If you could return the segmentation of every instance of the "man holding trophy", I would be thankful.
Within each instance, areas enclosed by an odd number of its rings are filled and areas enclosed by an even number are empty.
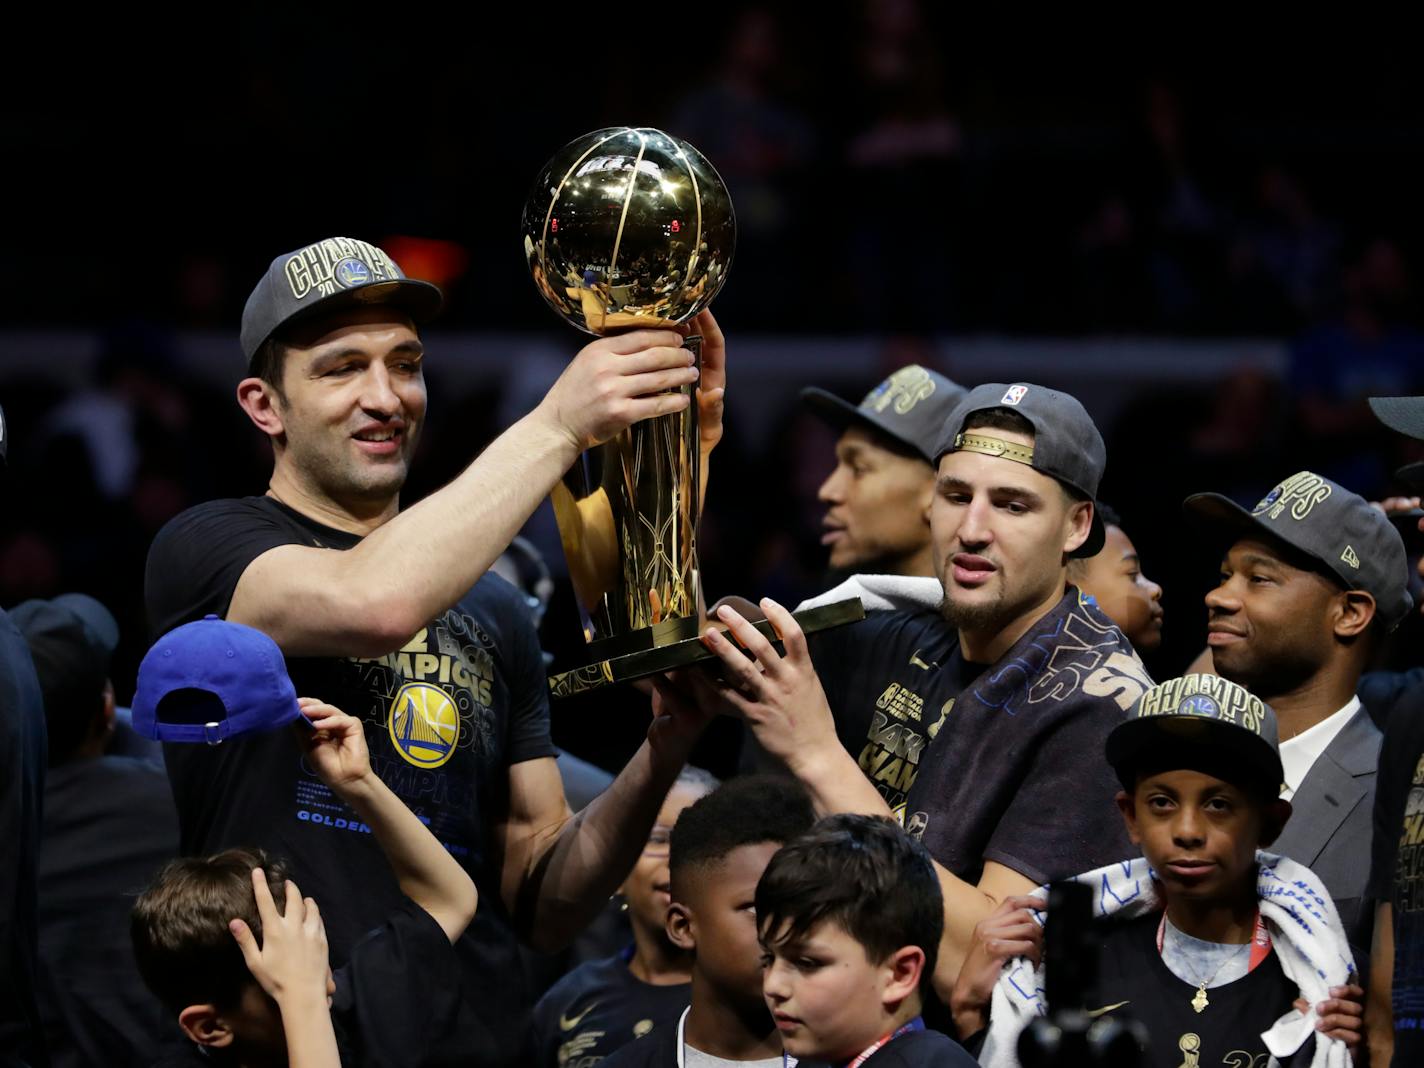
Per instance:
[[[548,689],[536,634],[514,589],[486,570],[580,453],[640,421],[698,408],[697,467],[720,437],[724,349],[715,321],[705,310],[692,322],[702,337],[701,372],[671,320],[595,340],[583,348],[537,407],[498,438],[450,484],[406,510],[398,499],[424,420],[427,399],[419,327],[440,308],[439,290],[406,277],[382,250],[362,241],[331,237],[276,258],[247,301],[241,335],[247,376],[237,386],[238,403],[273,446],[274,471],[265,495],[201,504],[170,521],[151,547],[145,583],[149,621],[155,635],[211,613],[264,630],[282,647],[299,694],[327,699],[363,720],[374,767],[471,873],[480,890],[479,914],[457,947],[466,965],[462,1018],[445,1026],[450,1048],[487,1064],[523,1064],[528,1007],[514,944],[516,930],[537,948],[553,948],[571,938],[605,904],[641,851],[662,801],[705,723],[698,714],[657,716],[643,745],[607,791],[573,819],[566,804],[549,734]],[[184,853],[210,853],[234,845],[261,846],[288,858],[303,889],[320,900],[335,964],[393,909],[399,891],[369,833],[313,775],[290,737],[269,733],[218,746],[170,746],[166,758],[178,806]]]

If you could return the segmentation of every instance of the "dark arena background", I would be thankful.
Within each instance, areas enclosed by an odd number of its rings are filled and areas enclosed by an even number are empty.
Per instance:
[[[531,283],[520,246],[519,216],[532,179],[551,152],[580,133],[614,124],[657,125],[698,145],[727,181],[738,213],[739,246],[716,312],[729,340],[726,438],[716,454],[700,539],[707,597],[771,595],[787,605],[826,588],[816,489],[831,467],[833,435],[798,408],[798,389],[819,384],[856,399],[894,367],[920,361],[963,383],[1028,380],[1071,390],[1094,415],[1109,445],[1104,490],[1165,594],[1165,642],[1147,665],[1157,679],[1180,673],[1204,643],[1203,595],[1217,572],[1180,518],[1185,494],[1214,489],[1248,504],[1287,474],[1309,467],[1375,500],[1396,491],[1391,471],[1418,456],[1368,414],[1367,395],[1419,393],[1424,371],[1420,289],[1424,125],[1416,41],[1382,27],[1366,41],[1322,35],[1311,43],[1227,32],[1189,50],[1170,26],[986,33],[962,24],[957,5],[889,1],[809,5],[589,6],[532,10],[241,6],[144,26],[140,18],[15,29],[3,108],[9,194],[1,261],[0,398],[9,421],[10,453],[0,506],[0,605],[77,590],[105,601],[124,628],[113,681],[126,703],[147,638],[141,587],[147,545],[166,520],[197,501],[264,491],[271,454],[234,403],[241,303],[273,255],[332,233],[368,239],[447,292],[447,310],[427,335],[430,414],[405,503],[443,484],[537,400],[584,340],[550,314]],[[615,770],[646,727],[646,699],[628,691],[606,691],[554,706],[555,741]],[[526,529],[558,579],[541,635],[557,666],[575,663],[583,643],[548,507]],[[699,761],[721,772],[735,765],[737,726],[727,722],[709,735]],[[1420,649],[1417,615],[1395,634],[1394,650]]]

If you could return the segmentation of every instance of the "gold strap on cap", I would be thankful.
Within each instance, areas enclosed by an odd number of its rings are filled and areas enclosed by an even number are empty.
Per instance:
[[[984,435],[961,433],[955,437],[954,446],[955,451],[970,451],[1004,458],[1027,465],[1032,466],[1034,455],[1033,446]]]

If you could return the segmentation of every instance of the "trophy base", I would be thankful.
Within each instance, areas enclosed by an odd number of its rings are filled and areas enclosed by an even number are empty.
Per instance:
[[[585,666],[550,676],[549,683],[552,698],[573,696],[612,684],[626,682],[716,658],[716,654],[706,648],[700,637],[695,636],[673,643],[596,661]],[[813,633],[865,619],[864,607],[858,597],[792,613],[804,632]],[[781,651],[782,646],[770,621],[760,620],[753,625]]]

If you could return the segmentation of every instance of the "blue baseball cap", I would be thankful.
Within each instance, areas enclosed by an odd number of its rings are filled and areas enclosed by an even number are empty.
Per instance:
[[[201,742],[214,745],[238,735],[275,729],[296,721],[305,722],[280,649],[269,636],[253,628],[208,615],[201,620],[179,626],[157,640],[141,662],[132,709],[132,726],[140,735],[166,742]]]

